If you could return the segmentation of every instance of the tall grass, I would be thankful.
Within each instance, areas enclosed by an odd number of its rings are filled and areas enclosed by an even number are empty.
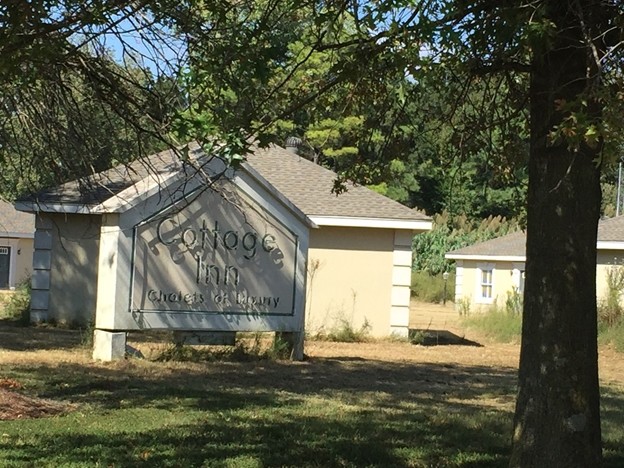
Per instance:
[[[620,352],[624,352],[624,309],[621,298],[624,293],[624,267],[621,265],[615,265],[607,270],[606,280],[607,286],[607,293],[605,297],[598,305],[598,321],[599,343],[604,344],[611,344]]]
[[[413,271],[411,279],[411,291],[413,296],[420,300],[425,302],[440,303],[446,298],[447,301],[453,301],[455,293],[455,273],[450,273],[447,280],[445,281],[441,273],[433,275],[425,271]],[[446,282],[446,296],[445,293],[445,282]]]
[[[475,330],[494,341],[502,343],[519,343],[522,329],[522,318],[521,314],[514,313],[496,306],[491,306],[486,312],[472,315],[464,318],[463,322],[466,326]]]

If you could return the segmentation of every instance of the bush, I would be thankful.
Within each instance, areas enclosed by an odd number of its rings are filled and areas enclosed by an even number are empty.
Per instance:
[[[433,275],[425,271],[412,271],[411,288],[412,295],[422,301],[438,303],[444,302],[445,281],[441,273]],[[455,290],[455,273],[450,273],[446,283],[446,300],[450,301],[454,300]]]
[[[369,340],[369,335],[371,327],[370,323],[366,319],[359,329],[356,329],[351,322],[345,319],[340,319],[337,326],[330,330],[327,334],[318,336],[319,339],[324,339],[329,341],[353,343],[356,342],[364,342]]]
[[[28,325],[30,321],[30,297],[31,289],[30,278],[21,282],[13,293],[7,295],[2,308],[2,318],[8,319],[16,322],[22,325]]]
[[[464,319],[465,325],[478,331],[487,337],[497,342],[506,343],[516,343],[520,341],[522,330],[522,315],[504,310],[502,310],[495,306],[491,306],[485,313],[475,314]]]
[[[508,220],[499,216],[491,216],[482,220],[469,220],[465,215],[452,217],[446,212],[433,216],[433,226],[432,230],[415,236],[412,243],[412,248],[414,255],[413,269],[431,273],[433,275],[438,275],[446,271],[453,271],[455,267],[454,262],[445,259],[445,254],[450,251],[480,242],[505,235],[518,229],[518,223],[514,220]]]

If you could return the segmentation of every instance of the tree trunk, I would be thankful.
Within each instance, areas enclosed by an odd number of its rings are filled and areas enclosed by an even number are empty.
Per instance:
[[[600,211],[599,148],[591,148],[582,142],[574,149],[574,139],[553,143],[547,135],[567,116],[560,104],[572,102],[598,82],[595,72],[596,67],[586,43],[577,8],[583,9],[583,20],[590,18],[600,2],[545,0],[546,15],[556,24],[556,32],[543,49],[533,49],[531,78],[531,141],[529,167],[526,280],[518,394],[514,422],[513,447],[510,467],[593,467],[601,465],[601,440],[597,354],[596,259],[597,227]],[[584,111],[588,117],[599,117],[600,113],[590,99]]]

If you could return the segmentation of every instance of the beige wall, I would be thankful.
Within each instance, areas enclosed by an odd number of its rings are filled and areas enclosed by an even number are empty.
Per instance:
[[[608,290],[607,283],[607,275],[609,270],[614,267],[619,265],[620,266],[624,265],[624,251],[608,250],[599,250],[597,256],[597,271],[596,275],[597,297],[599,301],[606,296]]]
[[[520,286],[520,276],[525,267],[523,262],[491,261],[457,260],[456,265],[456,284],[455,307],[459,309],[468,305],[470,312],[483,312],[493,305],[504,307],[509,293]],[[482,298],[481,271],[492,267],[492,298]]]
[[[372,336],[388,336],[390,332],[390,319],[395,231],[391,229],[374,229],[325,226],[311,231],[308,264],[306,318],[306,329],[312,333],[323,330],[329,331],[344,319],[357,330],[367,321],[372,327],[370,332]]]
[[[32,273],[32,264],[34,248],[32,243],[34,242],[32,238],[23,238],[19,240],[16,261],[16,285],[29,278]]]
[[[523,268],[521,263],[499,261],[495,262],[464,260],[455,262],[458,273],[456,283],[456,308],[460,307],[462,297],[470,303],[471,311],[483,310],[488,302],[478,299],[478,264],[490,263],[494,265],[493,293],[499,306],[504,306],[508,291],[512,290],[517,284],[517,277],[514,269]],[[616,265],[622,265],[624,260],[624,252],[615,250],[599,250],[597,256],[596,284],[597,298],[600,302],[607,294],[607,272]]]
[[[56,320],[60,323],[67,323],[77,325],[85,325],[94,320],[96,304],[97,274],[99,247],[99,238],[101,218],[99,216],[63,214],[42,216],[42,220],[38,222],[37,229],[47,229],[51,236],[51,259],[50,263],[48,319]]]
[[[0,246],[7,246],[11,248],[11,270],[12,272],[9,279],[9,287],[12,289],[19,285],[23,281],[29,278],[32,272],[33,248],[33,238],[8,238],[0,237]]]

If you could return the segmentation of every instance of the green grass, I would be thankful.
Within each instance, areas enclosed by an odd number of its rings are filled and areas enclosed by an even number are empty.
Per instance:
[[[46,419],[0,422],[0,466],[237,466],[505,466],[511,420],[510,411],[478,408],[472,401],[465,404],[435,399],[427,392],[419,394],[407,391],[418,383],[414,380],[394,391],[396,386],[375,382],[374,374],[385,381],[396,372],[396,379],[408,377],[409,370],[402,367],[383,369],[373,362],[370,369],[338,363],[319,362],[304,366],[274,363],[255,368],[248,363],[228,367],[228,373],[242,373],[229,386],[225,375],[211,378],[211,368],[196,365],[170,367],[161,373],[152,363],[86,371],[77,366],[5,368],[2,374],[21,379],[27,375],[30,389],[50,398],[70,400],[81,404],[77,410],[65,416]],[[447,369],[431,373],[430,378],[441,379]],[[326,379],[336,371],[344,373],[343,379]],[[306,374],[319,372],[317,382],[307,380]],[[251,370],[258,374],[258,379],[244,377]],[[457,389],[467,397],[473,393]]]
[[[453,364],[435,364],[332,358],[317,358],[301,363],[282,361],[222,362],[154,362],[135,360],[104,364],[66,361],[48,363],[28,361],[0,365],[0,376],[17,380],[25,386],[21,392],[76,404],[75,410],[63,416],[34,420],[0,421],[0,467],[92,467],[96,466],[211,467],[261,467],[284,466],[319,467],[507,467],[516,377],[515,369]],[[623,466],[624,460],[624,391],[606,386],[603,390],[603,435],[607,467]]]

